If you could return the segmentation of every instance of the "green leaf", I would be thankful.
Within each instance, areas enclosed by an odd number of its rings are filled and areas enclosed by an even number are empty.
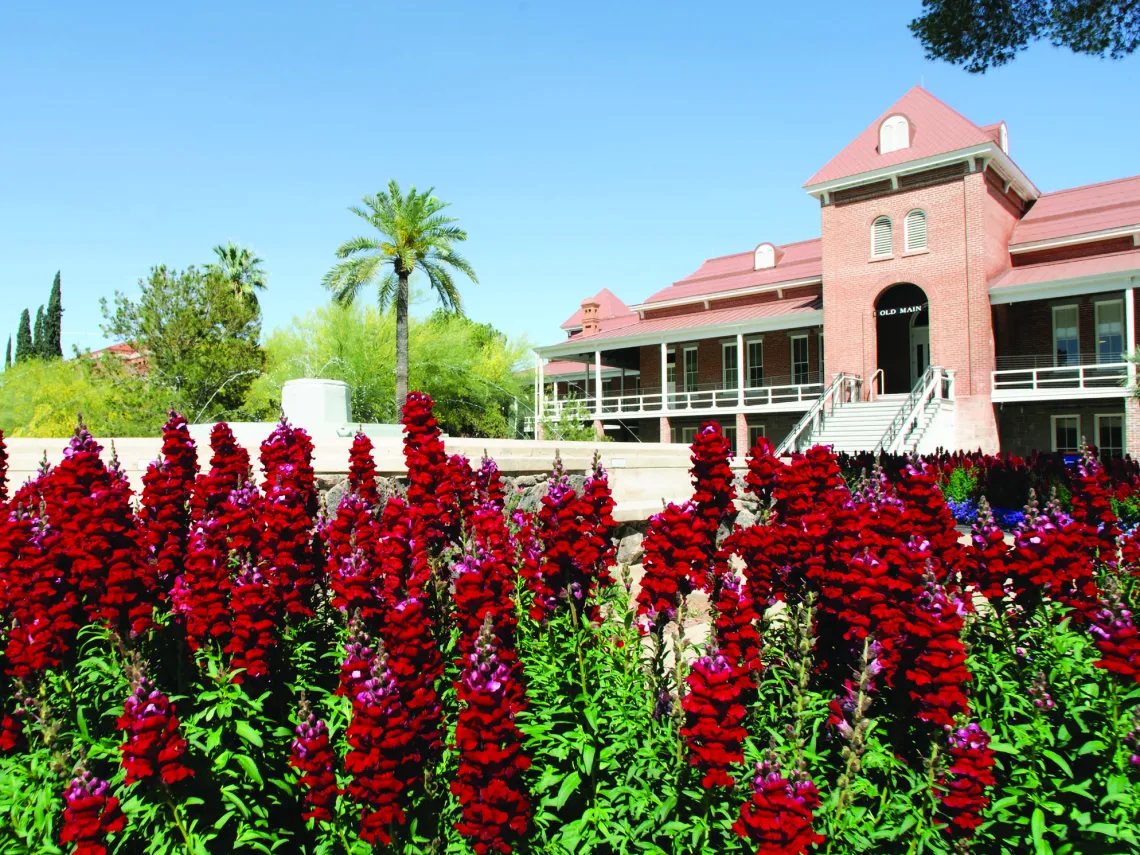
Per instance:
[[[246,721],[237,721],[234,727],[236,733],[245,740],[250,743],[259,748],[263,747],[263,741],[261,735]]]
[[[1039,807],[1034,809],[1031,818],[1031,833],[1037,855],[1052,855],[1052,847],[1044,840],[1045,822],[1045,817],[1043,811]]]
[[[578,772],[572,770],[563,781],[555,798],[551,800],[546,800],[544,804],[550,805],[556,808],[561,809],[572,794],[574,793],[581,782],[581,777]]]
[[[235,754],[234,758],[238,763],[249,778],[261,787],[265,786],[256,764],[251,757],[241,754]]]
[[[1055,752],[1046,748],[1042,753],[1065,771],[1068,776],[1072,778],[1072,770],[1069,764],[1065,759]]]

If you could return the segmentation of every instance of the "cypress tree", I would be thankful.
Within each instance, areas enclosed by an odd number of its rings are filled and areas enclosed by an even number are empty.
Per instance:
[[[33,355],[32,345],[33,347],[29,309],[24,309],[21,315],[17,333],[15,361],[18,363],[26,360]]]
[[[46,358],[46,337],[44,317],[44,308],[42,305],[38,308],[33,331],[32,355],[41,358]]]
[[[12,338],[10,334],[8,339],[5,360],[5,370],[10,369],[12,362]]]
[[[46,347],[43,355],[47,358],[62,358],[61,332],[63,311],[61,300],[61,281],[60,272],[56,272],[50,295],[45,317],[46,337]]]

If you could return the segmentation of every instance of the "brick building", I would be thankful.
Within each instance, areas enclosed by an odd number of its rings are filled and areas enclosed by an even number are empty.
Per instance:
[[[821,237],[784,245],[762,243],[746,252],[707,260],[697,271],[631,306],[607,290],[586,299],[564,325],[567,339],[539,348],[535,400],[539,433],[556,431],[561,418],[588,418],[617,439],[686,442],[701,422],[717,419],[742,451],[762,433],[786,449],[824,441],[843,449],[932,450],[937,447],[1025,453],[1033,449],[1075,451],[1083,437],[1109,454],[1140,453],[1140,407],[1133,398],[1134,370],[1125,357],[1135,350],[1134,287],[1140,283],[1140,176],[1043,194],[1011,159],[1005,123],[978,126],[915,86],[804,184],[821,206]]]

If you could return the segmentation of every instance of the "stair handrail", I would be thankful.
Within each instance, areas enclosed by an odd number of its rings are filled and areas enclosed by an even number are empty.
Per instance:
[[[896,453],[906,436],[906,430],[925,410],[927,400],[932,392],[940,399],[943,395],[945,370],[937,366],[929,365],[919,379],[887,428],[873,452],[875,456]]]
[[[835,401],[836,395],[841,389],[859,390],[861,378],[857,375],[841,372],[835,376],[831,382],[796,424],[785,438],[776,448],[774,452],[775,456],[782,456],[795,447],[799,438],[809,426],[813,425],[818,417],[822,418],[826,414],[822,411],[828,403],[832,403],[832,410],[836,404],[845,403],[841,400]]]

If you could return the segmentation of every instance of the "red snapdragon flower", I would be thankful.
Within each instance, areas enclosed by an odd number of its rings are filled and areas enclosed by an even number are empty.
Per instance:
[[[734,780],[729,773],[733,765],[743,762],[743,743],[748,734],[744,724],[747,714],[745,699],[753,687],[748,671],[714,648],[708,654],[695,660],[686,679],[689,689],[682,701],[686,721],[680,732],[690,751],[690,763],[703,773],[702,786],[707,789],[733,786]]]
[[[4,503],[8,497],[8,481],[7,477],[8,463],[8,456],[4,438],[3,431],[0,429],[0,504]]]
[[[1126,607],[1121,598],[1116,583],[1110,581],[1106,586],[1105,596],[1100,608],[1093,613],[1089,630],[1094,638],[1094,642],[1102,657],[1093,664],[1125,679],[1140,683],[1140,633],[1134,623],[1131,610]]]
[[[443,674],[443,661],[435,634],[435,622],[423,601],[414,596],[399,601],[388,611],[381,630],[385,647],[389,655],[389,664],[399,688],[401,702],[409,715],[412,729],[416,736],[417,752],[426,760],[434,758],[442,746],[442,709],[438,693],[438,684]]]
[[[714,633],[717,645],[727,659],[738,664],[747,671],[758,672],[763,668],[761,657],[762,644],[758,624],[760,616],[748,591],[735,571],[727,570],[721,576],[715,606]]]
[[[249,453],[237,443],[230,427],[225,422],[216,424],[211,430],[210,443],[212,453],[210,471],[196,479],[191,500],[192,519],[199,523],[212,516],[221,504],[240,484],[251,481],[251,465]]]
[[[971,543],[964,549],[959,567],[964,585],[974,589],[992,603],[1000,599],[1004,593],[1004,583],[1009,575],[1007,568],[1009,548],[1005,541],[1003,532],[995,521],[989,504],[983,496],[978,505],[977,517],[971,528]]]
[[[1080,459],[1074,463],[1070,477],[1072,488],[1072,519],[1082,526],[1082,534],[1087,550],[1100,563],[1115,567],[1117,559],[1117,539],[1121,533],[1118,519],[1113,509],[1109,481],[1103,466],[1088,445],[1084,444]]]
[[[65,806],[60,837],[61,842],[74,844],[73,855],[104,855],[107,851],[107,835],[122,831],[126,824],[126,818],[121,812],[118,799],[110,794],[110,787],[108,783],[79,768],[64,793]]]
[[[404,432],[404,452],[408,475],[407,503],[413,514],[422,525],[427,548],[435,556],[449,544],[458,540],[461,517],[461,498],[456,481],[459,475],[457,466],[449,460],[444,449],[438,424],[432,412],[433,404],[431,397],[418,392],[410,392],[405,402],[402,417]]]
[[[928,542],[934,559],[943,568],[954,568],[959,562],[961,549],[954,519],[938,484],[939,474],[936,468],[923,460],[911,458],[903,468],[895,485],[896,494],[905,507],[901,523],[909,535]],[[941,579],[946,575],[945,571],[936,572]]]
[[[917,718],[938,725],[952,725],[954,715],[968,714],[967,688],[971,678],[966,666],[966,653],[960,637],[964,621],[964,609],[960,601],[947,594],[928,569],[926,588],[912,609],[907,625],[907,649],[905,655],[905,670],[910,698],[915,705]]]
[[[719,423],[710,421],[704,424],[698,431],[691,447],[691,473],[694,490],[692,501],[696,508],[696,529],[704,539],[706,551],[711,555],[716,546],[717,534],[720,526],[729,516],[736,493],[733,474],[728,462],[732,457],[732,447],[721,431]]]
[[[749,450],[748,471],[745,476],[745,484],[757,499],[762,509],[767,508],[771,501],[776,482],[780,479],[786,466],[774,454],[774,444],[766,437],[758,437],[756,444]]]
[[[349,454],[348,492],[356,494],[368,505],[375,504],[379,500],[376,477],[376,467],[373,455],[373,445],[369,437],[359,430],[354,437]]]
[[[513,650],[517,619],[514,602],[515,575],[512,563],[513,547],[502,510],[491,504],[484,504],[472,514],[467,549],[452,569],[452,599],[454,620],[459,632],[457,652],[461,662],[471,653],[483,623],[489,615],[505,648]]]
[[[991,801],[986,789],[997,784],[992,772],[995,761],[988,734],[974,722],[964,727],[947,726],[950,762],[946,773],[939,777],[936,792],[941,803],[939,813],[948,820],[947,832],[954,837],[970,837],[982,821],[982,814]]]
[[[173,705],[165,694],[155,687],[146,676],[141,665],[134,665],[131,681],[131,692],[124,705],[124,711],[117,721],[117,728],[126,732],[126,741],[120,748],[126,784],[159,778],[165,786],[194,775],[192,771],[183,761],[188,743],[180,736],[178,719]]]
[[[228,635],[230,618],[228,600],[231,581],[228,566],[223,527],[219,519],[208,518],[191,532],[187,550],[184,572],[177,579],[171,591],[172,611],[182,620],[190,649],[194,650],[215,640],[221,641]]]
[[[316,515],[318,498],[312,464],[313,445],[307,432],[302,428],[293,426],[283,416],[277,426],[260,446],[260,461],[266,477],[261,487],[267,494],[272,487],[280,486],[297,492],[307,514],[311,517]]]
[[[253,566],[246,564],[241,568],[232,582],[230,603],[231,617],[230,628],[231,636],[224,649],[230,656],[230,667],[235,670],[233,681],[239,683],[246,679],[257,679],[265,676],[270,672],[266,658],[277,645],[277,619],[276,602],[267,582],[260,572]]]
[[[676,617],[683,598],[706,584],[707,560],[702,537],[695,531],[696,511],[695,506],[688,502],[680,506],[669,503],[662,512],[651,517],[647,534],[644,540],[643,576],[637,598],[638,614],[647,619],[651,629],[657,631]]]
[[[296,476],[291,472],[291,464],[283,464],[273,471],[282,481],[270,486],[259,504],[259,526],[261,534],[259,557],[266,567],[266,574],[287,615],[306,617],[312,614],[309,594],[316,582],[317,557],[314,547],[313,517],[307,509],[307,492],[293,484]]]
[[[297,783],[304,793],[302,819],[332,823],[335,819],[335,806],[340,790],[337,784],[335,769],[336,755],[330,743],[328,725],[313,714],[306,698],[302,695],[298,713],[299,722],[295,730],[295,737],[291,745],[290,765],[300,772]]]
[[[489,619],[485,624],[457,687],[460,709],[455,734],[455,747],[459,754],[458,769],[450,787],[462,810],[461,819],[455,823],[456,829],[467,838],[477,855],[496,852],[508,855],[526,833],[531,815],[528,793],[522,774],[531,764],[522,750],[523,738],[513,719],[525,706],[525,695],[512,665],[501,657],[494,629]]]
[[[778,762],[773,757],[757,764],[752,795],[741,808],[740,816],[732,827],[741,838],[749,841],[758,855],[798,855],[823,842],[825,838],[812,830],[813,811],[820,806],[819,792],[811,781],[795,776],[796,780],[790,780],[781,775]]]
[[[361,838],[374,845],[378,842],[388,846],[392,841],[393,825],[402,825],[405,820],[404,806],[409,800],[408,791],[420,774],[421,758],[417,751],[415,731],[407,711],[401,702],[396,680],[382,648],[370,663],[368,677],[356,684],[352,698],[352,718],[346,734],[350,748],[344,759],[344,769],[351,777],[346,792],[361,808]]]
[[[475,473],[475,481],[476,501],[478,505],[491,505],[501,510],[505,505],[505,488],[501,474],[494,460],[488,456],[484,455],[479,468]]]
[[[399,497],[392,497],[385,504],[376,528],[375,542],[370,554],[378,569],[375,585],[381,602],[390,605],[403,597],[425,597],[431,581],[431,568],[428,559],[424,529],[409,506]]]

